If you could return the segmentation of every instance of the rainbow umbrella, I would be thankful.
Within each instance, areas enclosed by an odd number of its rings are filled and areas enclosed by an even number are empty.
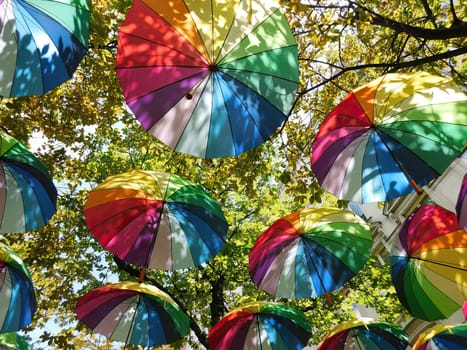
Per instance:
[[[10,97],[37,95],[44,94],[72,77],[74,72],[87,50],[88,43],[90,12],[88,0],[0,0],[0,95]]]
[[[57,192],[52,179],[47,169],[26,147],[10,136],[0,131],[0,232],[27,232],[46,225],[56,211]]]
[[[26,340],[26,338],[16,333],[6,333],[4,334],[0,334],[0,350],[29,350],[33,349],[31,347]]]
[[[372,239],[369,227],[364,221],[352,212],[333,208],[321,208],[319,209],[304,209],[291,214],[278,220],[259,236],[249,255],[249,268],[252,279],[256,285],[270,294],[278,297],[295,298],[306,298],[319,296],[338,289],[361,269],[369,258],[372,244]]]
[[[257,302],[242,306],[228,313],[209,331],[208,338],[209,346],[211,350],[243,350],[258,349],[285,350],[302,349],[307,343],[311,336],[311,323],[302,312],[287,306],[277,303],[261,302]]]
[[[351,320],[340,324],[331,330],[325,337],[319,345],[318,350],[382,350],[405,350],[409,344],[408,341],[408,335],[398,326],[390,323],[373,321],[369,322],[365,322],[361,320]]]
[[[359,202],[369,202],[388,201],[415,191],[420,192],[420,188],[443,173],[455,158],[462,154],[467,137],[467,95],[450,79],[420,72],[387,74],[349,93],[326,117],[322,123],[312,145],[312,168],[320,184],[339,198]]]
[[[467,233],[458,226],[455,214],[435,205],[426,205],[419,208],[406,219],[392,248],[390,259],[392,280],[400,301],[413,316],[428,321],[432,321],[446,318],[460,309],[467,298]]]
[[[457,325],[448,325],[438,324],[433,326],[419,334],[411,350],[465,350],[467,347],[467,324]]]
[[[266,141],[285,120],[292,106],[299,80],[297,43],[277,2],[270,0],[235,0],[163,1],[135,0],[118,34],[118,47],[116,68],[127,104],[146,131],[177,151],[204,158],[213,158],[238,155]]]
[[[458,196],[455,209],[457,217],[460,227],[464,229],[465,230],[467,230],[467,173],[466,173],[463,178],[458,195]]]
[[[30,324],[37,307],[31,276],[26,266],[19,256],[11,248],[0,242],[0,333],[4,333],[15,332]]]
[[[140,345],[148,347],[171,343],[183,338],[189,332],[189,318],[169,295],[153,286],[142,283],[125,281],[120,283],[108,284],[92,290],[78,298],[75,310],[80,321],[96,332],[103,335],[112,340],[123,342],[127,344]]]
[[[151,171],[132,170],[118,175],[111,176],[91,191],[84,208],[84,215],[91,233],[105,249],[125,261],[145,267],[172,270],[197,266],[214,257],[226,242],[227,224],[220,206],[202,187],[174,174]]]

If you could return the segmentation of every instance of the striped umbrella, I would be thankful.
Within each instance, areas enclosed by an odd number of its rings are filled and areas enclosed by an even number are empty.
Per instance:
[[[228,226],[220,206],[202,187],[174,174],[151,171],[132,170],[118,175],[111,176],[91,191],[84,208],[84,215],[91,233],[103,247],[123,260],[144,267],[172,270],[197,266],[214,257],[225,244]]]
[[[0,232],[27,232],[41,227],[47,224],[56,211],[57,192],[52,179],[47,169],[27,148],[12,137],[5,133],[0,131]]]
[[[116,68],[126,102],[146,131],[175,150],[206,159],[238,155],[265,142],[285,121],[292,107],[299,80],[297,43],[285,17],[276,1],[268,0],[202,0],[192,1],[182,0],[166,1],[134,0],[125,20],[119,29]]]
[[[90,12],[89,1],[82,0],[0,0],[0,95],[8,97],[39,95],[44,94],[72,77],[74,72],[87,50],[88,43]]]
[[[325,337],[319,345],[317,350],[406,350],[408,345],[408,336],[400,326],[384,322],[373,321],[369,322],[365,322],[361,320],[351,320],[340,324],[331,330]]]
[[[211,350],[244,350],[259,349],[282,350],[298,350],[303,348],[307,343],[311,336],[311,323],[302,312],[282,304],[266,302],[257,302],[242,306],[228,313],[209,331],[208,338],[208,342]]]
[[[467,349],[467,324],[451,325],[438,324],[433,326],[419,334],[411,350],[463,350]]]
[[[388,201],[415,191],[420,192],[420,188],[443,173],[452,162],[462,154],[467,137],[467,95],[451,79],[422,72],[386,74],[350,92],[326,117],[319,129],[312,146],[312,167],[320,184],[339,198],[363,203],[368,202]]]
[[[435,205],[424,205],[419,208],[408,217],[400,230],[392,248],[390,259],[392,280],[400,301],[413,316],[428,321],[432,321],[446,318],[460,309],[467,298],[467,233],[459,227],[455,214]]]
[[[26,266],[19,256],[11,248],[0,242],[0,333],[4,333],[15,332],[30,324],[37,307],[31,276]]]
[[[278,297],[295,298],[306,298],[324,295],[339,288],[362,268],[369,257],[372,244],[372,239],[369,227],[365,222],[351,211],[329,208],[311,208],[298,211],[282,218],[275,222],[262,234],[258,238],[249,255],[249,270],[255,284],[270,294]]]
[[[142,283],[125,281],[119,283],[109,284],[92,290],[79,298],[76,305],[76,312],[78,317],[83,323],[96,332],[102,334],[112,340],[123,342],[129,344],[147,346],[154,346],[171,343],[183,338],[189,332],[189,318],[168,294],[153,286]]]

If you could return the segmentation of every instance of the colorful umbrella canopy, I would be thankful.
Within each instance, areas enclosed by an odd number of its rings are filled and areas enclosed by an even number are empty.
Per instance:
[[[412,348],[414,350],[465,350],[467,347],[467,324],[457,325],[449,325],[437,324],[421,333],[417,338],[415,343]]]
[[[3,334],[0,334],[0,350],[31,350],[31,348],[24,337],[19,335],[16,333],[7,333]]]
[[[74,72],[87,50],[89,29],[90,11],[88,0],[0,0],[0,95],[10,97],[37,95],[44,94],[72,77]]]
[[[395,286],[399,299],[406,309],[414,316],[427,321],[432,321],[446,318],[460,309],[467,298],[467,233],[459,227],[454,214],[441,207],[433,205],[426,205],[419,208],[406,219],[392,248],[390,259],[392,280]]]
[[[88,0],[0,0],[0,95],[9,97],[39,95],[44,94],[72,77],[74,72],[87,50],[88,44],[90,11]]]
[[[459,224],[460,227],[467,231],[467,174],[465,174],[462,181],[458,195],[458,196],[455,209],[456,211],[457,217]]]
[[[408,335],[398,326],[389,323],[373,321],[371,322],[365,322],[361,320],[352,320],[340,324],[333,329],[322,341],[318,346],[318,350],[362,350],[366,349],[370,350],[405,350],[409,344],[408,341]]]
[[[191,1],[187,0],[163,1],[135,0],[123,24],[119,30],[116,68],[127,104],[134,113],[145,130],[175,150],[204,158],[213,158],[238,155],[266,141],[285,120],[291,108],[299,81],[297,44],[277,2],[270,0],[207,0]]]
[[[283,350],[302,349],[307,343],[311,336],[311,323],[302,312],[287,306],[277,303],[258,302],[245,305],[234,310],[225,315],[210,331],[208,335],[208,342],[211,350],[243,350],[260,349]]]
[[[11,248],[0,242],[0,333],[4,333],[15,332],[30,324],[37,307],[31,276],[26,266],[19,256]]]
[[[91,329],[113,340],[135,345],[152,346],[171,343],[183,338],[189,332],[189,318],[169,295],[153,286],[142,283],[125,281],[120,283],[110,284],[94,289],[79,298],[76,305],[76,312],[79,319]]]
[[[249,270],[255,284],[270,294],[280,297],[293,298],[305,298],[319,296],[339,288],[359,271],[369,258],[372,242],[370,230],[367,224],[353,212],[331,208],[322,208],[318,209],[303,209],[278,220],[259,236],[249,255]]]
[[[46,225],[56,211],[57,192],[52,179],[47,169],[26,147],[10,136],[0,131],[0,232],[27,232]]]
[[[339,198],[360,202],[388,201],[412,192],[442,174],[452,161],[462,153],[467,137],[467,95],[449,79],[421,72],[387,74],[349,93],[339,105],[329,113],[321,125],[312,146],[312,168],[320,184]]]
[[[103,247],[125,261],[145,267],[172,270],[197,266],[214,257],[226,242],[227,224],[220,206],[202,187],[174,174],[160,172],[132,170],[125,173],[109,177],[90,192],[84,208],[84,214],[90,231]]]

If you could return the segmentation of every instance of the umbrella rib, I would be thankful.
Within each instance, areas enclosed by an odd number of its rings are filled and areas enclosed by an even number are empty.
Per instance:
[[[385,135],[385,133],[377,128],[375,127],[374,129],[379,138],[393,158],[398,166],[399,166],[401,170],[403,175],[408,179],[411,185],[417,192],[417,194],[420,190],[415,182],[415,181],[405,168],[401,161],[398,158],[385,141],[382,135]],[[406,149],[417,158],[421,160],[420,157],[411,151],[411,150],[404,146],[405,150]],[[437,173],[439,173],[437,171],[430,166],[428,166],[432,169]],[[389,134],[388,137],[390,137]]]
[[[339,240],[334,240],[330,239],[325,236],[314,236],[322,240],[329,241],[327,242],[332,242],[348,250],[359,252],[357,248],[356,250],[351,249],[351,247],[345,245]],[[368,239],[364,237],[359,236],[360,239],[365,240],[371,242],[372,240],[373,239]],[[345,233],[347,233],[344,231],[340,231]],[[332,231],[335,232],[337,231]]]
[[[47,12],[45,12],[39,8],[33,6],[34,8],[35,9],[52,21],[57,23],[62,27],[64,26],[54,18],[50,16]],[[73,38],[75,38],[77,43],[85,49],[87,49],[86,48],[76,36],[75,33],[71,32],[67,30],[67,32],[71,34]],[[56,51],[60,56],[63,61],[65,61],[65,60],[62,56],[59,49],[52,40],[48,34],[47,36],[51,39],[51,43],[55,46],[56,50]],[[70,72],[68,67],[69,66],[65,65],[65,68],[70,77],[72,76],[73,72]],[[46,28],[45,28],[37,22],[36,21],[36,25],[40,26],[44,32],[44,33],[48,33],[47,32]],[[29,25],[28,25],[27,21],[25,21],[29,31],[30,34],[31,32],[31,37],[34,31],[30,29]],[[33,17],[35,16],[29,12],[26,7],[22,7],[27,13]],[[82,10],[87,11],[90,15],[90,11],[88,9],[79,7]],[[59,4],[62,5],[68,5],[61,2],[55,1],[54,2]],[[74,8],[79,8],[76,6],[71,6],[71,3],[70,6]],[[42,63],[41,64],[41,70],[43,70]],[[40,51],[39,53],[39,57],[41,57]],[[44,91],[44,86],[42,86],[42,91],[43,89]],[[37,44],[36,47],[36,51],[38,51],[37,48]],[[42,81],[42,85],[44,84],[44,81]]]
[[[141,295],[138,295],[138,299],[136,305],[135,311],[133,315],[132,314],[132,318],[128,333],[126,337],[124,348],[124,350],[127,348],[128,340],[129,342],[130,335],[135,323],[136,319],[136,314],[139,306],[141,302]]]
[[[201,79],[200,83],[195,86],[196,88],[197,89],[198,89],[201,83],[201,80],[204,84],[204,80],[207,79],[212,79],[212,74],[207,74]],[[192,109],[195,110],[198,108],[201,98],[200,98],[196,100],[195,107]],[[200,96],[202,96],[203,95],[207,85],[209,84],[209,80],[204,86],[201,91]],[[173,149],[177,149],[177,148],[182,140],[179,137]],[[187,129],[189,123],[185,123],[187,124],[183,127],[183,131],[179,134],[183,135]],[[175,105],[179,101],[175,101]],[[170,107],[173,108],[173,107],[174,106]],[[169,84],[172,85],[174,84]]]
[[[153,250],[156,242],[156,240],[160,226],[160,222],[161,222],[164,211],[164,207],[166,206],[166,202],[163,199],[162,204],[160,211],[160,214],[157,221],[156,225],[156,229],[152,237],[151,243],[146,255],[145,260],[145,266],[149,266],[150,261],[152,253]],[[144,274],[143,276],[143,281],[144,279]],[[165,199],[165,195],[164,193],[164,197]]]
[[[244,36],[234,47],[232,47],[230,51],[225,53],[219,63],[220,65],[226,56],[227,57],[231,52],[235,50],[235,49],[243,40],[247,38],[254,33],[254,31],[270,18],[274,13],[278,11],[280,12],[281,11],[279,7],[275,10],[276,11],[270,13],[267,17],[264,18],[262,22],[258,22],[256,26],[254,27],[246,34]],[[230,32],[235,19],[235,17],[231,24],[227,33],[226,38],[227,38]],[[221,53],[225,43],[225,39],[219,51],[219,55]],[[287,48],[285,47],[299,46],[296,44],[294,45],[293,45],[281,47],[278,49]],[[243,57],[246,57],[253,56],[257,54],[258,53],[256,53],[249,55]],[[272,50],[272,48],[271,50],[266,50],[261,52],[273,51]],[[216,61],[218,57],[216,57],[215,63]],[[250,7],[251,5],[251,0],[250,1]]]
[[[328,293],[321,277],[321,274],[319,273],[317,273],[317,276],[321,285],[321,286],[325,293],[324,294]],[[316,264],[315,265],[314,259],[312,256],[310,260],[313,266],[314,270],[318,272],[319,271]]]
[[[438,144],[439,142],[428,137],[424,134],[420,134],[414,133],[408,130],[389,127],[385,127],[385,124],[380,124],[380,125],[377,129],[381,131],[385,129],[394,130],[407,134],[413,135],[418,138],[422,138]],[[463,125],[455,123],[451,123],[447,122],[438,123],[434,121],[427,120],[428,122],[433,123],[445,125],[459,126],[463,126]],[[461,152],[460,151],[456,149],[451,147],[450,143],[441,143],[443,146],[451,149],[455,149],[457,152]],[[408,121],[403,121],[399,123],[405,123],[410,123],[414,121],[406,120]],[[382,132],[386,135],[388,133]]]
[[[258,315],[254,318],[256,318],[257,326],[257,332],[259,340],[260,348],[260,350],[262,350],[263,349],[262,344],[261,338],[260,325],[259,318],[260,316]]]
[[[193,23],[199,38],[201,38],[201,42],[204,47],[204,48],[208,54],[210,54],[209,53],[202,37],[201,33],[191,13],[192,12],[186,3],[186,2],[187,1],[183,0],[183,3],[187,11],[187,13],[186,14],[190,16],[191,20],[192,24]],[[200,55],[203,59],[205,62],[204,57],[200,52]],[[161,16],[161,18],[169,24],[171,24],[163,18]],[[211,57],[207,57],[208,61],[210,61]],[[211,4],[211,10],[212,8],[212,2]],[[211,62],[207,62],[208,65]],[[195,51],[199,52],[198,50]],[[213,22],[212,19],[211,22]],[[211,56],[212,58],[212,53]]]
[[[467,271],[467,269],[462,267],[461,265],[454,265],[440,262],[433,260],[428,259],[424,259],[417,257],[411,256],[410,259],[419,260],[417,261],[427,262],[436,265],[450,268],[462,271]]]
[[[269,136],[263,134],[263,132],[261,129],[260,125],[257,124],[250,114],[248,106],[247,106],[237,93],[233,92],[235,95],[237,100],[240,101],[250,119],[255,127],[259,132],[264,140],[268,140]],[[234,80],[240,84],[247,89],[253,91],[255,94],[260,95],[260,94],[246,85],[244,84],[240,81],[234,78]],[[277,107],[268,101],[269,104],[280,113],[284,114],[283,113],[283,112],[277,108]],[[227,109],[227,107],[225,103],[225,99],[223,98],[225,108]],[[229,125],[231,122],[231,118],[229,118]],[[222,89],[220,89],[223,97]],[[229,126],[231,126],[231,130],[233,130],[232,125]],[[229,75],[226,73],[222,73],[227,75]]]
[[[207,63],[205,59],[200,53],[198,57],[195,57],[191,55],[188,55],[185,51],[181,51],[170,46],[169,45],[158,42],[153,41],[141,36],[126,32],[122,31],[121,32],[123,33],[134,38],[140,39],[149,43],[152,43],[156,45],[168,48],[177,53],[177,55],[188,57],[194,59],[199,59],[201,58],[203,62],[205,62],[206,66],[208,66],[208,61]],[[139,67],[137,66],[130,66],[132,67],[128,67],[128,68]],[[125,66],[119,66],[119,68],[121,67],[125,68]],[[150,66],[142,66],[145,67],[152,67]],[[179,66],[182,67],[186,67],[184,66]],[[186,66],[189,67],[193,67],[191,66]],[[156,66],[157,67],[161,65]],[[199,66],[194,66],[197,67]]]
[[[222,72],[230,76],[236,80],[238,80],[228,73],[228,71],[233,71],[247,74],[249,73],[253,73],[259,75],[261,75],[267,77],[271,77],[285,81],[287,81],[293,83],[297,83],[296,81],[279,76],[268,73],[267,74],[265,73],[252,70],[242,69],[228,68],[224,68],[220,67],[222,68]],[[231,61],[234,62],[236,61]]]

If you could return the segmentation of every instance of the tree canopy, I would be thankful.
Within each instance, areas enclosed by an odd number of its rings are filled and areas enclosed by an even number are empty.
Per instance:
[[[174,272],[148,271],[145,280],[169,293],[190,316],[191,333],[185,340],[195,348],[207,348],[207,332],[228,311],[247,302],[274,299],[253,285],[248,270],[248,254],[258,236],[277,219],[301,208],[326,206],[345,207],[346,203],[335,198],[320,187],[311,169],[311,144],[321,121],[347,92],[387,72],[425,71],[453,78],[464,89],[467,79],[467,36],[466,7],[462,1],[380,1],[279,1],[299,46],[300,84],[288,119],[267,142],[237,157],[204,160],[176,152],[146,133],[126,106],[115,70],[118,29],[131,5],[131,0],[93,0],[92,5],[91,28],[88,51],[72,79],[42,96],[0,99],[0,117],[2,129],[25,144],[39,137],[43,142],[35,152],[51,172],[59,191],[58,209],[48,226],[25,234],[4,234],[0,239],[14,248],[25,260],[32,273],[39,305],[34,321],[25,331],[41,339],[35,348],[62,349],[108,349],[112,345],[78,322],[74,310],[77,298],[89,290],[112,280],[136,280],[140,269],[121,261],[106,252],[88,232],[83,215],[83,207],[90,190],[109,176],[135,168],[175,173],[203,186],[221,205],[229,225],[227,244],[214,259],[201,267]],[[317,344],[334,325],[352,317],[352,305],[356,303],[376,308],[381,318],[391,322],[409,317],[398,301],[389,273],[389,267],[371,258],[362,271],[340,290],[332,293],[333,305],[329,306],[324,298],[282,301],[306,313],[313,325],[312,344]]]

